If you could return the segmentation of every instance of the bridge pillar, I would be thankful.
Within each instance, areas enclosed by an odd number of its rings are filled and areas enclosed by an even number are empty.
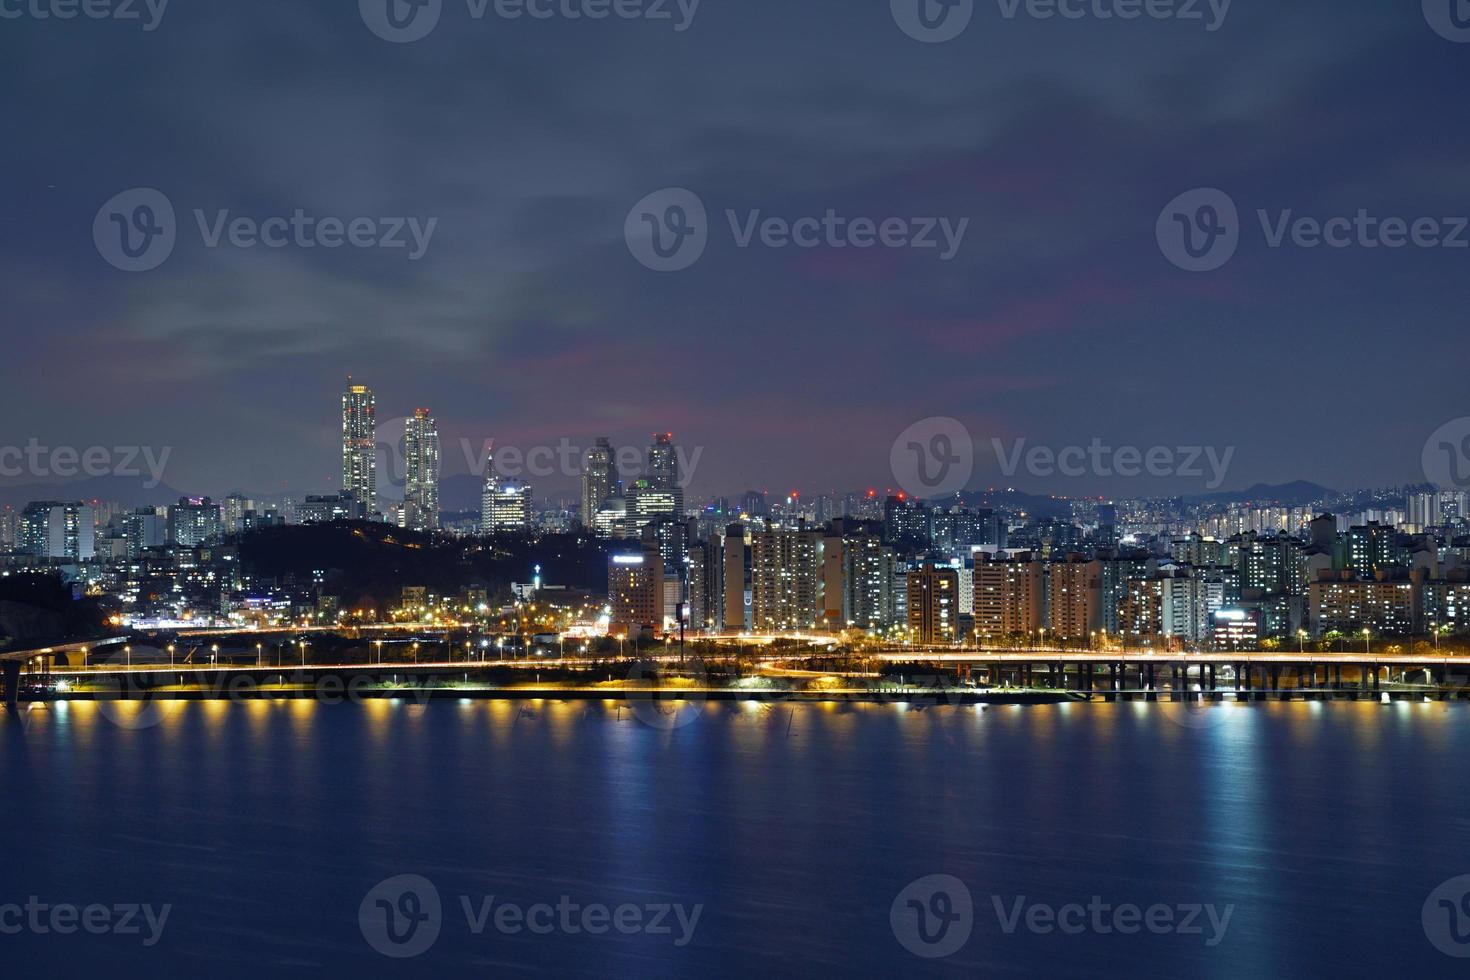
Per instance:
[[[3,662],[4,674],[5,703],[7,708],[15,708],[18,704],[21,666],[19,661],[7,661]]]

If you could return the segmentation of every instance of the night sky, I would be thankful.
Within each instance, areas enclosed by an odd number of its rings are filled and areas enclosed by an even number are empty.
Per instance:
[[[7,92],[0,217],[1,444],[171,447],[166,483],[191,494],[322,492],[338,485],[338,403],[346,374],[374,387],[384,421],[430,406],[441,421],[447,475],[465,470],[459,439],[523,447],[604,436],[643,446],[656,429],[703,450],[691,494],[844,490],[891,485],[890,448],[901,431],[931,415],[961,419],[981,446],[972,485],[1125,496],[1204,489],[1198,480],[1000,477],[990,437],[1036,444],[1236,447],[1226,489],[1302,478],[1340,488],[1421,481],[1424,440],[1445,422],[1466,415],[1470,248],[1270,247],[1255,213],[1430,218],[1470,215],[1470,46],[1436,34],[1415,0],[1236,0],[1215,31],[1204,21],[1006,18],[998,0],[977,0],[969,28],[948,43],[921,43],[900,30],[888,0],[703,0],[684,31],[676,3],[668,20],[474,19],[463,0],[445,0],[437,28],[413,44],[375,37],[353,0],[174,0],[151,32],[138,21],[0,19],[0,77]],[[405,249],[205,246],[193,210],[263,219],[301,209],[311,216],[438,219],[426,252],[415,262]],[[724,212],[765,216],[970,219],[962,247],[949,262],[932,249],[738,246]],[[1161,253],[1155,225],[1170,199],[1200,186],[1224,189],[1241,209],[1240,247],[1222,269],[1184,272]],[[623,224],[639,199],[665,188],[689,188],[708,209],[708,249],[690,269],[652,272],[631,255]],[[93,220],[113,195],[138,187],[159,189],[177,210],[177,246],[156,270],[121,272],[98,254]],[[570,491],[573,479],[550,479],[537,492]]]

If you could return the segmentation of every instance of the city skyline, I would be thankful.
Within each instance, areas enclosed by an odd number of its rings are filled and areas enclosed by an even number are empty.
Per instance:
[[[9,98],[0,234],[0,794],[13,840],[0,881],[0,943],[12,972],[105,977],[330,975],[865,976],[1437,976],[1470,959],[1470,862],[1455,860],[1470,803],[1470,346],[1470,0],[0,0],[0,77]]]
[[[1392,484],[1329,486],[1298,476],[1248,484],[1231,477],[1239,447],[1115,445],[1094,435],[1088,442],[1059,446],[1031,443],[1027,437],[982,439],[956,418],[940,417],[918,420],[899,433],[890,448],[887,469],[857,484],[800,486],[787,482],[715,486],[699,473],[720,455],[707,455],[705,445],[671,447],[674,433],[656,431],[640,440],[599,435],[577,439],[569,435],[531,445],[487,437],[442,438],[439,416],[430,408],[415,407],[406,415],[379,415],[377,389],[349,375],[341,399],[339,443],[340,475],[335,480],[272,491],[246,485],[206,488],[173,484],[168,475],[176,457],[173,447],[86,447],[31,445],[4,449],[6,466],[0,469],[0,499],[15,501],[49,495],[104,500],[106,480],[116,476],[127,500],[137,496],[137,483],[161,500],[177,495],[222,497],[235,494],[264,499],[295,498],[340,488],[370,513],[417,500],[416,514],[436,513],[443,480],[460,478],[460,497],[482,490],[492,466],[507,483],[533,486],[543,501],[561,501],[585,508],[587,466],[604,466],[611,486],[668,471],[656,484],[677,490],[676,510],[685,499],[717,499],[755,490],[774,496],[805,495],[890,494],[937,501],[961,495],[1010,491],[1062,499],[1249,499],[1248,491],[1284,491],[1292,500],[1313,489],[1323,498],[1342,493],[1432,484],[1449,490],[1470,488],[1470,416],[1449,420],[1429,435],[1418,453],[1419,470]],[[98,487],[96,480],[25,481],[25,463],[45,477],[49,466],[65,476],[88,474],[103,481],[100,493],[68,494],[68,487]],[[667,460],[654,462],[658,445],[671,442]],[[100,454],[97,472],[82,461],[91,453]]]

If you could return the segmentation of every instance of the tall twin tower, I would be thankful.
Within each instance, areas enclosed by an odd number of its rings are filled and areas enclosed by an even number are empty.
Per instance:
[[[439,484],[441,469],[441,454],[436,422],[429,410],[420,408],[405,420],[401,460],[404,500],[397,516],[399,525],[412,530],[434,530],[440,526]],[[369,387],[353,383],[350,377],[342,398],[342,493],[352,498],[364,517],[380,513],[377,491],[378,441],[375,395]],[[396,480],[401,475],[396,471],[399,460],[394,454],[395,471],[389,477]],[[397,433],[388,433],[386,438],[395,439]]]

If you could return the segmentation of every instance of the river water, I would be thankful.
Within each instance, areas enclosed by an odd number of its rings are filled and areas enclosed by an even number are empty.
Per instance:
[[[1470,964],[1440,951],[1470,953],[1470,884],[1442,883],[1470,872],[1470,704],[1236,703],[1197,709],[1148,703],[988,706],[685,704],[678,713],[611,702],[384,701],[355,704],[252,701],[145,705],[74,702],[31,708],[0,723],[0,805],[7,844],[0,865],[0,948],[8,968],[67,976],[413,975],[732,976],[920,975],[1198,977],[1462,974]]]

